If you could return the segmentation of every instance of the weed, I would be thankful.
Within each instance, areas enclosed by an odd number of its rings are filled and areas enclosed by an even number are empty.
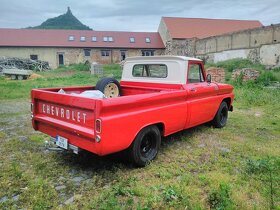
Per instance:
[[[276,81],[277,81],[277,77],[270,71],[264,71],[266,72],[262,72],[256,81],[256,83],[257,83],[264,86],[268,86],[271,82]]]
[[[172,188],[167,188],[163,193],[164,199],[166,202],[170,202],[174,200],[178,200],[179,197],[175,190]]]
[[[232,59],[224,61],[221,61],[214,64],[212,63],[206,64],[206,67],[211,66],[215,66],[223,68],[227,71],[231,72],[235,69],[248,68],[254,68],[258,70],[262,70],[264,68],[263,65],[259,64],[256,64],[251,61],[247,59],[242,59],[238,58],[236,59]]]
[[[262,181],[264,187],[268,193],[267,197],[269,198],[270,207],[271,209],[275,209],[276,208],[275,203],[275,197],[280,194],[279,187],[280,187],[280,158],[278,157],[267,157],[269,158],[261,159],[254,160],[249,158],[246,162],[245,171],[249,178],[253,178],[258,179]],[[278,190],[279,192],[277,192],[277,188]]]
[[[15,177],[19,179],[22,178],[22,174],[23,174],[21,169],[20,168],[20,167],[19,163],[14,161],[13,163],[12,161],[12,175],[13,173]]]
[[[230,189],[229,185],[225,183],[221,183],[218,189],[213,190],[208,193],[208,202],[209,204],[211,209],[221,210],[228,209],[233,209],[233,202],[230,197]]]

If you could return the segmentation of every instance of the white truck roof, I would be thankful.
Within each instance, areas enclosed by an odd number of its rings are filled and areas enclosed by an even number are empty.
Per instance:
[[[166,60],[174,60],[189,61],[187,60],[203,61],[201,60],[196,58],[183,56],[176,56],[164,55],[162,56],[140,56],[128,57],[124,60],[127,61],[143,61],[141,60],[149,61],[154,60],[152,61],[159,60],[163,61]]]
[[[201,61],[200,59],[182,56],[138,56],[136,57],[129,57],[125,59],[122,76],[122,81],[135,82],[154,83],[169,84],[186,84],[187,72],[188,64],[188,60]],[[139,65],[140,64],[163,64],[167,66],[167,70],[168,72],[167,77],[163,78],[147,77],[139,77],[133,76],[132,72],[135,65]]]

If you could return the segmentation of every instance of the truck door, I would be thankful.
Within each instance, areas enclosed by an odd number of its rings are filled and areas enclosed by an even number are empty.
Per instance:
[[[214,83],[207,83],[205,74],[202,62],[198,61],[189,61],[187,73],[187,82],[186,87],[187,91],[188,115],[188,119],[185,127],[191,127],[212,120],[215,114],[216,110],[216,103],[215,97],[217,94],[218,86]]]

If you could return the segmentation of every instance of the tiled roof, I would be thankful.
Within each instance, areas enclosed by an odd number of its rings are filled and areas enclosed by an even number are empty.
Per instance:
[[[200,38],[199,39],[223,34],[247,29],[251,29],[263,26],[260,21],[252,20],[236,20],[214,19],[192,18],[186,18],[166,17],[161,18],[165,23],[172,39],[196,38]]]
[[[165,48],[161,38],[158,32],[128,32],[106,31],[75,30],[53,30],[31,29],[0,29],[0,46],[30,47],[80,47],[87,48],[85,47],[94,48],[130,48],[153,49],[161,49]],[[74,40],[69,42],[69,36],[74,36]],[[134,37],[135,42],[131,44],[130,39],[132,37]],[[103,37],[108,37],[108,42],[103,41]],[[85,41],[80,41],[81,37],[85,37]],[[96,42],[92,41],[92,37],[96,37]],[[146,38],[150,38],[150,42],[146,42]]]

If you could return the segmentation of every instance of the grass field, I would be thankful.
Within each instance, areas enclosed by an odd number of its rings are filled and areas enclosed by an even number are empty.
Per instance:
[[[280,90],[266,88],[267,80],[279,80],[279,71],[275,70],[265,74],[270,74],[255,83],[244,83],[228,81],[235,84],[235,90],[234,112],[230,113],[228,122],[226,127],[222,129],[215,129],[208,125],[203,125],[177,133],[164,139],[157,159],[144,168],[134,168],[118,154],[105,157],[100,157],[87,153],[76,155],[66,151],[60,151],[48,142],[48,136],[33,130],[30,123],[29,104],[29,96],[31,88],[77,85],[95,85],[98,78],[78,66],[60,68],[50,72],[39,73],[43,77],[32,80],[22,81],[13,81],[0,78],[0,209],[175,209],[280,209]],[[116,66],[106,66],[106,74],[120,79],[120,69]]]

